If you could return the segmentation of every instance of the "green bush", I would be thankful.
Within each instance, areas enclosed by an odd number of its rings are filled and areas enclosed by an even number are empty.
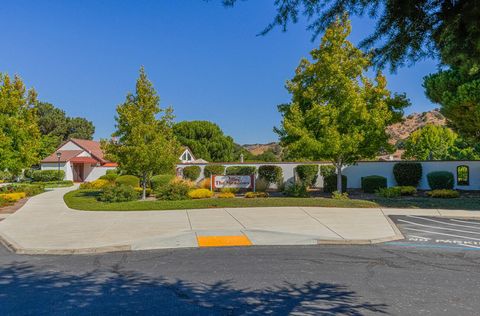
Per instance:
[[[24,178],[31,179],[32,179],[34,171],[37,171],[34,169],[25,169],[23,174],[24,176]],[[1,175],[0,178],[1,180]]]
[[[250,175],[255,174],[256,170],[256,167],[254,166],[232,166],[226,168],[225,173],[227,175]]]
[[[399,186],[401,193],[402,196],[411,196],[416,194],[417,193],[417,189],[415,187],[411,186]]]
[[[166,174],[162,174],[164,175],[156,175],[150,178],[150,185],[153,191],[154,190],[155,191],[171,182],[175,177],[172,175]]]
[[[433,190],[426,193],[429,197],[436,198],[457,198],[461,195],[460,194],[458,191],[446,189],[441,189],[437,190]]]
[[[38,184],[34,183],[36,184],[16,184],[8,185],[1,187],[0,188],[0,192],[3,193],[7,193],[24,192],[28,196],[33,196],[41,193],[44,192],[45,188],[43,184]]]
[[[201,168],[198,166],[187,166],[183,168],[183,176],[184,178],[192,181],[196,181],[200,175],[201,171]]]
[[[99,201],[112,203],[115,202],[125,202],[137,200],[139,199],[139,193],[132,186],[122,184],[115,186],[109,186],[104,188],[98,198]]]
[[[318,165],[308,164],[310,165],[298,165],[295,169],[295,171],[300,181],[306,185],[307,187],[314,186],[317,180],[318,175],[319,167]]]
[[[115,183],[120,186],[120,185],[124,185],[129,186],[133,188],[141,186],[140,185],[140,180],[138,177],[131,175],[121,175],[123,176],[119,176],[115,179]]]
[[[188,199],[188,193],[190,190],[190,186],[186,182],[182,181],[172,181],[166,185],[159,188],[155,193],[156,198],[160,200],[181,200]]]
[[[270,183],[265,179],[261,178],[257,180],[256,179],[255,186],[256,191],[261,192],[265,192],[269,189],[270,185]]]
[[[106,173],[106,174],[100,177],[99,179],[107,180],[108,181],[113,183],[118,178],[118,174],[114,173]]]
[[[387,186],[387,180],[385,177],[376,175],[371,176],[362,177],[361,180],[361,186],[362,190],[366,193],[374,193],[381,188],[386,188]]]
[[[241,190],[238,188],[221,188],[220,191],[222,193],[231,193],[235,194],[239,192]]]
[[[324,185],[323,190],[328,193],[332,193],[337,190],[337,174],[332,174],[325,177],[324,178]],[[347,184],[348,178],[344,175],[342,175],[342,192],[346,192],[347,188]]]
[[[62,170],[37,170],[32,173],[32,180],[35,182],[44,182],[55,181],[59,181],[63,180],[65,176],[65,172]]]
[[[398,186],[409,186],[418,187],[419,184],[422,177],[422,167],[421,163],[415,162],[399,162],[394,165],[393,170],[394,176]]]
[[[143,193],[143,188],[141,187],[135,187],[134,190],[138,193],[139,197],[141,197]],[[146,188],[145,191],[146,197],[149,197],[152,193],[152,189],[150,188]]]
[[[13,177],[13,175],[8,171],[0,171],[0,180],[5,181],[11,181]]]
[[[210,178],[211,175],[223,175],[225,172],[225,166],[221,165],[211,164],[213,165],[205,165],[203,173],[205,178]]]
[[[108,169],[107,171],[106,169],[106,173],[107,175],[111,174],[114,174],[119,175],[119,173],[117,169]]]
[[[269,196],[268,193],[264,192],[248,192],[245,194],[245,198],[267,198]]]
[[[437,172],[432,172],[428,174],[427,175],[428,184],[432,190],[447,189],[453,189],[454,185],[454,176],[451,172],[445,171],[435,171]]]
[[[320,173],[322,177],[325,177],[334,174],[336,174],[336,168],[334,166],[330,165],[321,165],[320,168]]]
[[[396,186],[396,187],[385,188],[381,188],[375,193],[379,196],[386,198],[392,198],[401,196],[401,187]]]
[[[341,200],[348,200],[350,199],[348,193],[346,192],[341,193],[337,191],[334,191],[332,194],[332,199]]]
[[[276,183],[280,182],[282,180],[283,176],[283,172],[281,167],[273,165],[263,165],[259,167],[258,172],[259,178],[262,179],[266,180],[269,184]]]
[[[286,186],[284,190],[284,194],[291,197],[310,197],[310,195],[307,189],[307,186],[303,183],[293,183],[286,185]]]

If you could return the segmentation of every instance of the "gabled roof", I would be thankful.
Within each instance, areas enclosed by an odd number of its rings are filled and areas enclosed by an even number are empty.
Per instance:
[[[89,153],[94,157],[98,159],[99,161],[103,163],[107,162],[108,161],[104,159],[104,155],[99,142],[91,140],[88,140],[80,139],[73,138],[69,140]]]
[[[42,162],[46,163],[55,162],[65,162],[70,160],[78,155],[84,151],[82,150],[58,150],[53,153],[41,161]],[[56,153],[61,153],[60,160],[59,160]]]
[[[45,163],[58,162],[57,153],[59,152],[61,153],[60,162],[64,162],[71,161],[74,157],[78,162],[89,163],[93,163],[97,162],[105,166],[107,163],[109,167],[110,166],[117,166],[117,164],[109,161],[104,158],[104,154],[101,148],[100,143],[96,141],[72,138],[62,143],[57,150],[46,158],[40,162]],[[71,142],[81,148],[83,150],[60,150],[66,143]],[[93,157],[81,157],[75,158],[77,156],[84,151],[89,153]]]

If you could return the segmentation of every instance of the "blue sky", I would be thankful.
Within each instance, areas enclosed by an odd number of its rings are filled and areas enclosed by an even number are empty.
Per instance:
[[[271,20],[275,12],[271,0],[241,2],[234,8],[227,9],[220,5],[220,0],[142,1],[98,1],[93,0],[73,1],[53,0],[41,1],[3,0],[0,9],[0,26],[2,30],[2,48],[0,52],[0,72],[20,75],[27,85],[36,89],[40,100],[50,102],[63,109],[71,116],[83,116],[93,121],[96,127],[95,139],[108,137],[114,130],[115,106],[123,101],[127,92],[133,91],[139,68],[142,64],[160,96],[162,106],[173,105],[177,120],[210,120],[220,125],[223,130],[240,144],[276,141],[277,137],[271,129],[281,121],[275,105],[289,101],[289,96],[284,87],[285,81],[291,78],[301,58],[308,56],[308,52],[319,44],[319,39],[311,43],[311,34],[305,30],[305,22],[290,26],[288,32],[284,33],[277,29],[264,36],[256,36]],[[397,92],[406,92],[413,104],[406,112],[422,112],[436,107],[426,99],[421,85],[423,76],[436,70],[436,62],[427,60],[393,74],[387,73],[389,88]],[[373,29],[373,22],[367,19],[354,18],[352,22],[353,31],[350,40],[356,44]]]

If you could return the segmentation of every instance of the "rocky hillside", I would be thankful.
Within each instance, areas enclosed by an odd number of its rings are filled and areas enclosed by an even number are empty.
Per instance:
[[[440,125],[442,126],[446,124],[445,117],[440,113],[438,109],[435,109],[430,111],[421,113],[413,113],[405,117],[403,122],[394,124],[388,127],[387,131],[391,137],[390,142],[392,144],[397,144],[399,140],[404,140],[414,131],[428,124]],[[279,145],[277,142],[273,142],[266,144],[249,144],[243,145],[244,148],[254,155],[258,155],[263,153],[268,150],[272,150],[276,152]],[[393,155],[398,159],[401,155],[401,151]]]

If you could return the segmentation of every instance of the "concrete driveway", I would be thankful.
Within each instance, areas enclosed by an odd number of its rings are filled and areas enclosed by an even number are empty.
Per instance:
[[[60,188],[33,197],[19,210],[0,222],[0,238],[12,249],[19,253],[50,253],[54,254],[85,253],[130,250],[214,246],[283,245],[307,245],[323,243],[371,243],[395,240],[404,238],[386,215],[407,213],[437,216],[442,214],[437,210],[414,210],[351,209],[308,207],[242,208],[209,209],[162,211],[81,211],[69,209],[63,201],[63,195],[74,188]],[[466,216],[473,212],[462,212]]]

